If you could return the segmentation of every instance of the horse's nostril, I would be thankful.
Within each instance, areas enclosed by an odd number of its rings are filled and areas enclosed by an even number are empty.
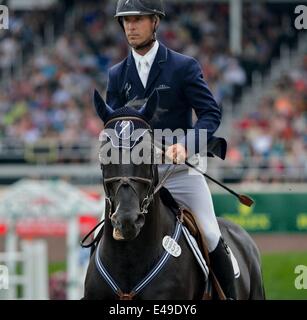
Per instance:
[[[117,216],[116,215],[112,215],[111,218],[111,220],[113,227],[120,227],[121,224],[117,218]]]
[[[140,225],[144,223],[145,219],[144,215],[143,214],[139,214],[137,218],[136,219],[135,224]]]

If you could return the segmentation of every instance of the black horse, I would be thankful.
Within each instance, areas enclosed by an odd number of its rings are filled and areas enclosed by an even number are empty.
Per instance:
[[[94,100],[97,113],[105,124],[105,129],[112,129],[115,135],[107,134],[106,140],[102,143],[101,150],[110,144],[110,152],[116,150],[120,160],[126,155],[131,161],[131,154],[141,141],[148,141],[145,145],[148,150],[142,150],[142,154],[149,150],[150,161],[137,165],[132,163],[102,164],[103,180],[107,200],[106,205],[105,220],[102,237],[91,258],[87,272],[85,283],[84,299],[177,299],[190,300],[202,299],[206,285],[206,278],[181,231],[182,227],[179,218],[160,200],[160,192],[155,192],[159,186],[157,166],[154,162],[155,150],[153,146],[151,129],[148,123],[152,116],[158,103],[158,91],[152,94],[145,105],[138,111],[127,106],[114,111],[107,106],[96,90]],[[241,275],[236,281],[236,286],[238,299],[264,299],[259,252],[254,242],[242,228],[227,221],[219,219],[219,224],[223,235],[237,259],[240,267]],[[125,145],[123,137],[130,137],[132,133],[131,127],[140,129],[138,134],[133,141]],[[172,241],[172,250],[166,251],[161,242]]]

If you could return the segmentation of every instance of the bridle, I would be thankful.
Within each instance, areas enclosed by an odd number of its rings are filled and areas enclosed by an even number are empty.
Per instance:
[[[133,183],[140,183],[145,184],[145,183],[149,186],[146,195],[143,199],[140,205],[141,213],[146,215],[148,212],[148,208],[157,192],[162,188],[164,184],[167,179],[173,172],[175,167],[170,165],[162,178],[158,179],[157,175],[156,168],[153,162],[151,164],[151,177],[147,178],[132,176],[120,176],[105,178],[104,175],[103,165],[101,163],[102,176],[102,180],[105,192],[105,199],[107,203],[108,207],[108,213],[106,210],[105,215],[111,218],[113,214],[115,214],[118,208],[114,209],[115,207],[113,202],[114,200],[110,193],[107,185],[110,183],[114,183],[119,182],[114,195],[114,199],[117,194],[122,186],[128,185],[137,194]],[[83,248],[87,248],[91,247],[98,242],[102,234],[98,234],[90,243],[86,244],[86,241],[96,229],[100,226],[104,224],[105,220],[106,219],[102,219],[93,229],[89,231],[86,235],[80,242],[80,243]],[[149,124],[145,121],[139,117],[128,116],[124,117],[117,117],[108,121],[105,125],[105,129],[109,126],[111,122],[118,120],[136,120],[142,122],[149,130],[149,132],[152,132]],[[153,156],[155,149],[157,146],[151,141],[151,153]]]
[[[101,164],[102,176],[102,182],[104,187],[105,193],[105,198],[108,204],[109,211],[108,216],[110,219],[115,212],[113,212],[114,206],[114,200],[119,191],[121,187],[125,186],[129,186],[137,196],[139,196],[133,183],[140,183],[148,185],[147,192],[140,205],[141,214],[148,214],[148,208],[153,199],[156,192],[155,177],[155,166],[152,160],[150,167],[151,177],[147,178],[134,176],[118,176],[107,178],[104,177],[104,173],[103,164]],[[134,117],[117,117],[108,121],[105,125],[106,130],[110,124],[114,122],[133,119],[142,122],[151,133],[151,128],[149,124],[144,120],[140,118]],[[117,186],[113,196],[111,196],[109,190],[108,185],[112,183],[118,183],[118,186]],[[154,155],[154,145],[155,144],[151,143],[151,155]]]
[[[103,179],[104,188],[106,193],[106,194],[105,198],[109,205],[109,210],[108,215],[110,219],[113,214],[112,210],[113,210],[114,207],[113,202],[119,190],[122,186],[130,186],[134,193],[138,196],[137,192],[134,186],[133,187],[133,182],[145,184],[149,185],[147,193],[141,203],[140,208],[142,214],[147,214],[148,212],[148,208],[150,204],[153,199],[154,194],[153,189],[154,191],[154,180],[145,178],[137,177],[131,177],[125,176],[123,177],[117,177],[107,178]],[[107,184],[112,183],[117,183],[115,182],[119,182],[119,183],[114,194],[114,197],[110,196],[109,192],[108,191]]]

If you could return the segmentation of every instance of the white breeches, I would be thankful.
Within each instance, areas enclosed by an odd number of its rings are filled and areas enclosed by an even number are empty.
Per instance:
[[[212,252],[217,246],[221,233],[217,221],[214,210],[211,194],[205,178],[199,173],[192,169],[194,174],[189,174],[189,169],[184,165],[180,165],[180,168],[176,168],[169,177],[168,177],[163,185],[169,190],[176,201],[183,206],[191,210],[196,220],[204,235],[208,245],[209,252]],[[160,180],[163,177],[169,165],[159,165],[158,167]]]

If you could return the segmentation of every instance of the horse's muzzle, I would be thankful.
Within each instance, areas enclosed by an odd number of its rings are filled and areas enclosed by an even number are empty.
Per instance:
[[[139,214],[132,216],[134,217],[121,217],[120,213],[115,213],[117,214],[112,215],[111,220],[112,225],[114,229],[113,230],[113,238],[116,240],[120,241],[125,240],[127,241],[135,239],[138,235],[145,222],[145,218],[143,214],[141,213],[137,213]]]

